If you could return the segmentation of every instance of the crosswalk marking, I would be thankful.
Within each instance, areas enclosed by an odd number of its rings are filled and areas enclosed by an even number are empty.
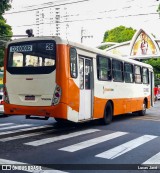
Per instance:
[[[33,165],[26,163],[20,162],[9,160],[4,159],[0,159],[1,166],[2,165],[8,165],[6,166],[11,165],[26,166],[24,165],[31,166],[35,166],[37,165]],[[56,170],[46,170],[49,168],[43,168],[45,167],[41,168],[44,170],[34,170],[36,171],[31,170],[27,169],[29,170],[24,170],[25,172],[38,173],[67,173],[67,172]]]
[[[125,143],[112,149],[108,150],[97,155],[95,156],[98,157],[99,157],[107,159],[113,159],[133,149],[149,141],[158,137],[159,136],[145,135],[140,137]]]
[[[60,150],[71,152],[73,152],[89,147],[95,145],[99,143],[101,143],[105,141],[106,141],[122,136],[129,133],[125,132],[114,132],[116,133],[112,133],[107,135],[102,136],[89,140],[82,142],[72,145],[70,145],[70,146],[59,149]]]
[[[143,163],[141,164],[150,164],[148,165],[153,164],[158,164],[159,166],[160,162],[160,152],[158,153]]]
[[[155,116],[156,117],[151,116],[153,117],[149,116],[150,117],[144,116],[146,117],[137,117],[132,119],[137,120],[145,120],[156,121],[160,121],[160,118]]]
[[[85,134],[96,132],[101,130],[95,129],[87,129],[89,130],[78,131],[80,132],[75,132],[64,135],[52,137],[39,140],[31,142],[25,143],[26,145],[37,146],[43,145],[48,143],[52,143],[58,141],[70,138],[82,135],[86,135]]]
[[[15,130],[10,131],[0,132],[0,136],[4,135],[11,134],[18,132],[22,132],[31,130],[42,129],[49,127],[53,127],[50,125],[44,125],[42,126],[36,126],[28,128],[21,129]]]
[[[11,129],[22,127],[29,127],[34,125],[31,124],[24,124],[20,125],[16,125],[8,127],[4,127],[0,128],[0,132],[1,130],[5,130],[8,129],[6,130]]]
[[[1,138],[0,141],[3,142],[12,141],[13,140],[25,138],[29,137],[36,136],[44,134],[46,134],[46,132],[48,132],[52,131],[53,133],[53,130],[47,130],[44,132],[38,132],[32,133],[21,135],[11,137]]]
[[[0,127],[4,126],[13,125],[15,123],[2,123],[4,124],[0,124]]]
[[[149,135],[146,135],[139,137],[123,144],[109,150],[108,150],[96,155],[95,157],[103,158],[108,159],[114,159],[138,147],[158,137],[158,136]],[[78,143],[58,149],[58,150],[70,152],[75,152],[101,143],[107,141],[126,135],[129,132],[122,132],[118,131],[110,134],[105,135],[95,138],[91,139]],[[40,146],[45,144],[67,139],[78,136],[96,132],[101,131],[98,129],[88,129],[86,130],[74,132],[59,136],[51,137],[26,143],[24,144],[27,145],[36,146]],[[53,125],[44,125],[40,126],[31,124],[20,124],[16,125],[15,123],[1,123],[0,126],[0,130],[11,129],[17,128],[18,129],[4,132],[0,132],[0,135],[11,134],[18,132],[22,132],[39,129],[44,129],[49,127],[53,127]],[[46,132],[54,131],[58,131],[55,129],[46,129],[45,131],[39,132],[31,132],[26,134],[22,134],[14,136],[1,138],[0,142],[5,142],[14,140],[19,139],[35,136],[46,134]],[[159,152],[141,164],[145,165],[156,164],[160,164],[160,152]],[[24,163],[11,161],[3,159],[0,159],[0,163],[3,164],[5,161],[5,164],[26,164]],[[63,171],[53,170],[45,170],[47,171],[34,172],[37,173],[64,173]],[[26,172],[30,172],[32,171],[28,171]],[[27,127],[25,128],[22,127]]]

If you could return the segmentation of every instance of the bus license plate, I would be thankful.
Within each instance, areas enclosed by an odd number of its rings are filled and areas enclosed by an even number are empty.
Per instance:
[[[27,95],[26,97],[25,95],[25,100],[32,101],[36,100],[35,99],[35,96],[33,95]]]

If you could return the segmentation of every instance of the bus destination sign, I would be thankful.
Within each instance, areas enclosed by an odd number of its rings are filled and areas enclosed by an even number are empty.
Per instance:
[[[11,46],[10,48],[10,52],[28,52],[32,51],[32,45],[23,45],[21,46]]]

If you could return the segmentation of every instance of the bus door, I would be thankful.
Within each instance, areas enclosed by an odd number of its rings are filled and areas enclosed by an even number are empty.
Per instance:
[[[79,78],[80,98],[79,115],[79,120],[81,120],[90,119],[92,115],[93,101],[92,97],[93,87],[93,64],[91,59],[80,56],[79,57]]]

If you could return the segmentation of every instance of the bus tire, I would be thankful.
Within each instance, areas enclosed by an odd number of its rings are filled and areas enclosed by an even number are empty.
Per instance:
[[[144,99],[143,103],[142,108],[143,106],[143,109],[137,112],[139,116],[144,116],[146,114],[147,104],[147,103]]]
[[[111,102],[108,102],[106,106],[104,111],[104,115],[102,119],[102,123],[105,125],[107,125],[111,123],[112,122],[113,112],[113,108]]]
[[[65,121],[64,119],[58,118],[53,118],[55,119],[57,123],[63,124]]]
[[[54,118],[58,124],[70,124],[71,122],[65,119],[59,118]]]

